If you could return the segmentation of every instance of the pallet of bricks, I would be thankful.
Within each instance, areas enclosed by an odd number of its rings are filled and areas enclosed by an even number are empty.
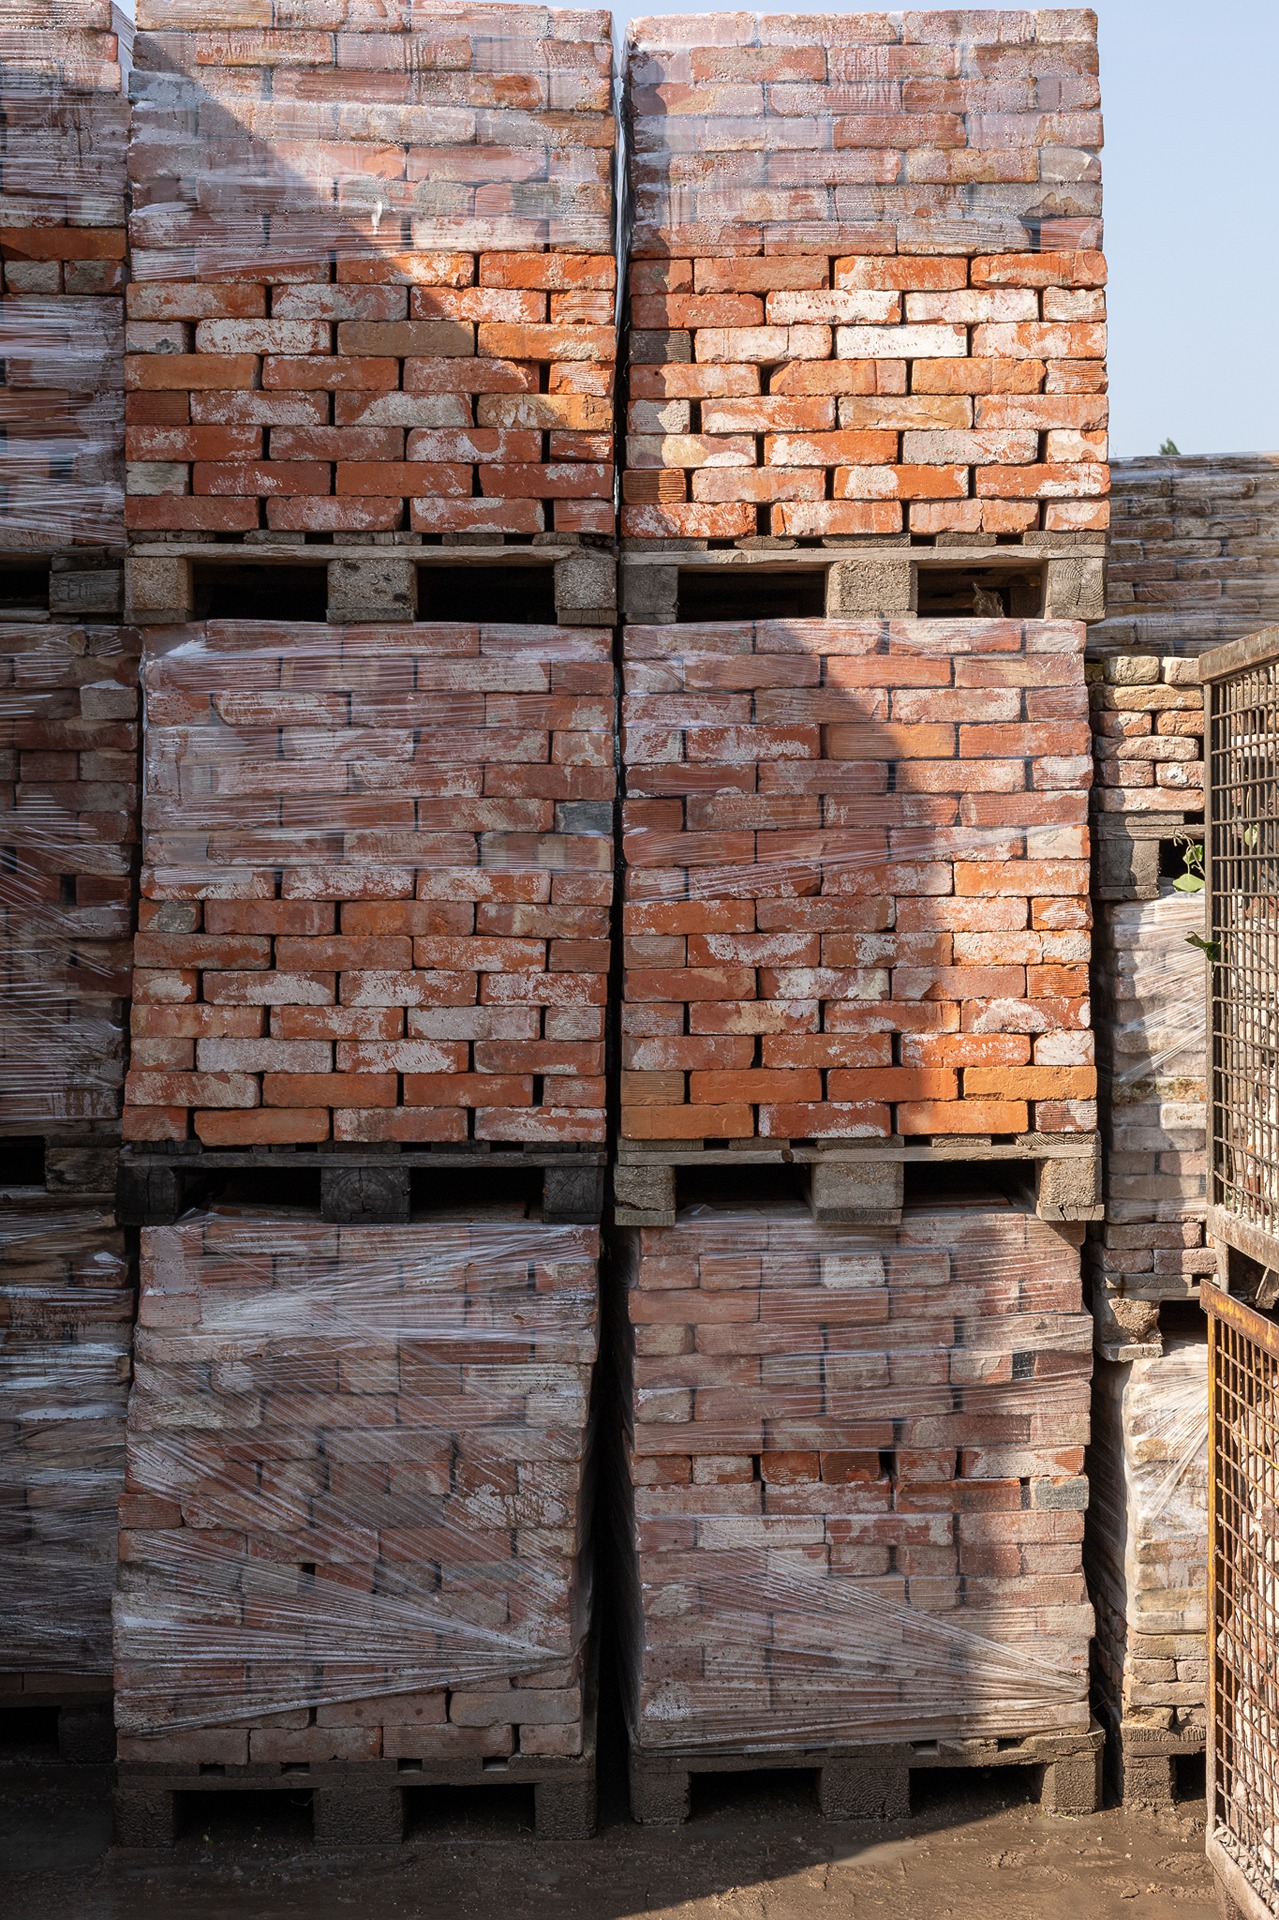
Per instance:
[[[189,1791],[306,1788],[317,1836],[372,1841],[399,1836],[428,1789],[500,1783],[532,1789],[541,1831],[587,1831],[593,1818],[594,1744],[586,1506],[605,1130],[604,1050],[614,799],[612,412],[615,350],[610,32],[607,15],[521,7],[297,9],[287,25],[245,25],[242,9],[153,2],[140,8],[131,163],[134,186],[128,364],[129,600],[143,626],[147,787],[122,1197],[143,1229],[138,1380],[132,1396],[116,1627],[120,1839],[142,1845],[175,1837]]]
[[[1265,516],[1266,463],[1256,459],[1246,480],[1226,464],[1218,507],[1207,503],[1200,461],[1127,462],[1113,552],[1107,619],[1091,631],[1089,672],[1095,766],[1096,1013],[1106,1174],[1105,1217],[1091,1229],[1087,1257],[1099,1359],[1095,1405],[1089,1571],[1098,1618],[1096,1665],[1118,1782],[1126,1803],[1163,1805],[1197,1790],[1205,1738],[1207,1567],[1207,1342],[1198,1289],[1216,1266],[1206,1235],[1206,935],[1203,885],[1204,709],[1196,658],[1234,620],[1236,595],[1263,603],[1272,586],[1264,556],[1279,534]]]
[[[1089,998],[1088,734],[1082,618],[1099,615],[1107,484],[1096,50],[1091,14],[1039,14],[661,17],[632,23],[627,78],[635,208],[629,287],[628,443],[623,475],[625,959],[617,1205],[621,1274],[615,1371],[626,1417],[618,1517],[627,1590],[624,1662],[634,1808],[641,1819],[682,1819],[695,1773],[761,1765],[818,1768],[828,1813],[900,1813],[921,1767],[995,1764],[1041,1766],[1049,1805],[1096,1806],[1100,1737],[1088,1710],[1089,1608],[1082,1563],[1090,1365],[1078,1246],[1099,1199]]]
[[[0,1660],[0,1714],[54,1724],[62,1757],[89,1762],[110,1758],[110,1612],[133,1308],[129,1262],[112,1207],[123,1081],[137,820],[137,635],[118,624],[122,543],[122,357],[126,113],[117,25],[103,0],[31,1],[6,10],[0,33],[4,160],[0,199],[0,414],[5,453],[0,481],[0,1294],[0,1484],[4,1514],[0,1594],[8,1629]]]

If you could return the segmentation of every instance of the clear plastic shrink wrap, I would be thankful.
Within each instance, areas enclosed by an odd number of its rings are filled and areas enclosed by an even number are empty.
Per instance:
[[[616,353],[611,33],[607,13],[524,6],[341,2],[318,25],[274,26],[220,0],[142,0],[132,88],[129,523],[134,531],[375,531],[610,534],[613,529],[612,400]]]
[[[1089,1006],[1088,736],[1082,627],[1065,622],[794,620],[625,628],[623,725],[625,874],[622,1137],[635,1139],[1062,1133],[1096,1126]]]
[[[1203,1337],[1167,1338],[1162,1355],[1098,1367],[1093,1396],[1093,1439],[1089,1457],[1088,1567],[1097,1620],[1097,1661],[1103,1697],[1117,1722],[1183,1735],[1204,1728],[1207,1669],[1208,1439],[1207,1343]]]
[[[622,531],[628,537],[738,538],[956,534],[1077,539],[1107,527],[1107,428],[1096,16],[1086,10],[822,15],[660,15],[630,23],[627,78],[633,197],[630,410]]]
[[[114,543],[123,539],[122,438],[123,284],[127,118],[115,18],[109,0],[85,0],[82,5],[19,0],[0,14],[0,103],[3,176],[0,186],[0,424],[5,430],[0,469],[0,546],[20,550]]]
[[[590,1390],[597,1343],[597,1230],[546,1225],[509,1208],[400,1228],[333,1227],[281,1211],[220,1210],[142,1232],[142,1284],[116,1604],[116,1695],[121,1759],[229,1762],[581,1753],[589,1592],[586,1538]]]
[[[1234,454],[1151,456],[1117,461],[1112,468],[1113,490],[1106,621],[1094,629],[1095,641],[1189,657],[1279,623],[1279,453],[1243,452]]]
[[[1088,1727],[1089,1608],[1082,1573],[1092,1323],[1080,1309],[1079,1259],[1071,1234],[980,1194],[961,1205],[908,1206],[898,1229],[815,1226],[799,1206],[690,1207],[674,1227],[624,1232],[619,1256],[625,1293],[620,1362],[626,1425],[621,1524],[627,1592],[624,1638],[631,1734],[641,1748],[779,1748],[1071,1731]]]
[[[600,1142],[604,1139],[604,1025],[613,865],[614,713],[611,636],[606,630],[443,624],[333,628],[228,622],[158,632],[147,640],[143,875],[125,1131],[134,1140],[199,1138],[210,1146],[322,1140]]]
[[[138,825],[138,633],[131,628],[12,623],[0,626],[0,1135],[44,1131],[56,1125],[115,1122],[121,1108],[125,1052],[124,1004],[128,997]]]
[[[0,1599],[5,1627],[0,1649],[0,1692],[11,1694],[36,1675],[109,1676],[111,1669],[110,1620],[116,1557],[117,1501],[123,1483],[125,1418],[134,1299],[122,1237],[109,1215],[90,1208],[20,1210],[9,1206],[0,1213]]]

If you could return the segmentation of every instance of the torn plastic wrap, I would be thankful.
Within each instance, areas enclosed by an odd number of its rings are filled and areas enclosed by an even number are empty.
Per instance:
[[[138,632],[119,626],[85,627],[14,623],[0,626],[0,1135],[40,1132],[66,1125],[103,1125],[118,1121],[122,1102],[138,826]]]
[[[331,1227],[297,1213],[223,1209],[143,1232],[141,1297],[116,1605],[116,1688],[122,1759],[200,1758],[212,1761],[481,1757],[582,1752],[589,1587],[587,1548],[589,1407],[597,1338],[597,1230],[547,1226],[510,1207],[400,1228]]]
[[[1088,990],[1089,933],[1087,804],[1091,768],[1080,627],[1066,622],[799,620],[626,627],[623,725],[625,878],[622,1138],[632,1140],[1055,1134],[1096,1127]]]
[[[1080,1309],[1079,1256],[1070,1234],[980,1194],[959,1205],[908,1206],[899,1228],[817,1227],[799,1206],[706,1206],[684,1209],[675,1227],[621,1234],[620,1368],[627,1427],[619,1520],[626,1574],[625,1664],[631,1736],[642,1749],[751,1749],[1016,1735],[1087,1728],[1090,1612],[1081,1572],[1092,1326]]]
[[[120,543],[123,538],[123,282],[127,115],[112,7],[88,0],[84,6],[26,5],[6,8],[0,27],[0,105],[3,178],[0,184],[0,429],[0,544],[14,550]]]
[[[1184,1736],[1205,1728],[1208,1517],[1208,1363],[1205,1337],[1166,1338],[1162,1354],[1123,1365],[1101,1364],[1094,1384],[1088,1546],[1091,1589],[1097,1612],[1097,1660],[1103,1695],[1114,1721]]]
[[[656,16],[631,22],[627,71],[628,139],[632,157],[630,441],[621,531],[634,538],[855,537],[902,534],[1023,537],[1104,532],[1108,519],[1107,423],[1096,20],[1090,12]]]
[[[605,630],[423,623],[342,629],[228,621],[148,636],[143,871],[125,1136],[231,1145],[322,1140],[600,1142],[604,1139],[604,1027],[613,865],[614,713],[611,635]]]
[[[117,1501],[123,1482],[125,1416],[134,1300],[122,1236],[109,1215],[90,1208],[20,1210],[10,1204],[0,1215],[0,1598],[5,1625],[0,1661],[3,1692],[15,1692],[10,1676],[111,1674],[110,1615],[116,1556]]]
[[[1189,657],[1279,623],[1279,455],[1271,451],[1130,458],[1114,463],[1106,619],[1092,631],[1096,642]]]

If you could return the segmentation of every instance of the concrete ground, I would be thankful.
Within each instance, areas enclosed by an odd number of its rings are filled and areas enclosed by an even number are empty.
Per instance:
[[[871,1827],[823,1822],[804,1776],[773,1775],[707,1783],[689,1824],[680,1830],[642,1829],[629,1823],[617,1770],[606,1780],[600,1833],[586,1843],[539,1843],[525,1824],[528,1809],[508,1805],[499,1789],[465,1797],[438,1826],[425,1814],[402,1848],[332,1855],[311,1850],[303,1811],[278,1794],[222,1813],[197,1809],[187,1836],[168,1853],[128,1853],[112,1849],[106,1769],[63,1768],[37,1750],[10,1753],[0,1768],[0,1911],[7,1920],[1052,1920],[1215,1920],[1217,1910],[1203,1854],[1203,1802],[1189,1801],[1158,1817],[1109,1812],[1080,1820],[1042,1814],[1021,1797],[1028,1783],[1016,1774],[928,1776],[911,1820]]]

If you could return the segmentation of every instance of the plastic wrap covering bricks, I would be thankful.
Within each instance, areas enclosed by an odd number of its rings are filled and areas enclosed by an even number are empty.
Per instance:
[[[1106,1194],[1104,1221],[1090,1230],[1089,1254],[1099,1346],[1113,1360],[1160,1353],[1159,1302],[1197,1299],[1201,1279],[1215,1271],[1215,1255],[1205,1236],[1207,1155],[1206,959],[1200,946],[1204,931],[1204,896],[1167,890],[1156,902],[1100,907],[1096,937],[1096,1018],[1101,1075]]]
[[[670,1228],[630,1231],[621,1239],[623,1395],[627,1421],[621,1530],[627,1567],[626,1660],[631,1738],[641,1751],[711,1748],[754,1752],[1086,1731],[1089,1725],[1087,1664],[1092,1624],[1082,1567],[1092,1330],[1081,1308],[1077,1235],[978,1194],[967,1205],[909,1207],[899,1227],[856,1231],[812,1225],[797,1207],[695,1207]]]
[[[324,1763],[465,1759],[581,1755],[584,1736],[588,1412],[597,1338],[597,1231],[544,1225],[503,1210],[402,1228],[333,1228],[288,1212],[217,1211],[144,1232],[135,1384],[131,1397],[115,1635],[120,1762]]]
[[[623,1139],[769,1138],[1062,1134],[1096,1126],[1088,999],[1088,736],[1080,627],[1067,623],[893,621],[802,621],[626,628],[624,725],[626,896]]]
[[[1088,663],[1095,763],[1093,810],[1095,842],[1095,893],[1100,900],[1155,899],[1164,880],[1185,869],[1191,841],[1202,842],[1204,795],[1204,701],[1195,661],[1173,656],[1113,652]],[[1097,629],[1091,629],[1090,650],[1096,643]]]
[[[242,7],[155,0],[140,9],[131,153],[133,281],[129,296],[129,525],[134,531],[491,533],[495,535],[613,532],[612,402],[615,355],[612,54],[608,14],[522,7],[327,7],[313,25],[247,24]]]
[[[1101,255],[1100,121],[1094,15],[1050,13],[657,16],[631,23],[627,80],[634,201],[629,438],[621,531],[632,538],[848,537],[1090,535],[1107,526],[1104,261]]]
[[[1097,1619],[1096,1663],[1106,1717],[1117,1733],[1124,1803],[1168,1804],[1175,1794],[1175,1759],[1203,1747],[1205,1727],[1208,1522],[1208,1397],[1206,1336],[1171,1338],[1160,1356],[1100,1366],[1094,1385],[1087,1560]]]
[[[125,1425],[134,1301],[122,1234],[107,1214],[94,1209],[37,1207],[0,1212],[0,1501],[3,1507],[4,1550],[0,1557],[0,1600],[6,1627],[0,1654],[0,1705],[57,1703],[92,1678],[104,1685],[111,1671],[110,1616],[116,1557],[116,1504],[123,1481]]]
[[[1129,459],[1114,463],[1106,621],[1096,630],[1098,640],[1166,655],[1192,655],[1279,623],[1279,455],[1272,452]]]
[[[123,283],[127,114],[114,12],[107,0],[86,0],[79,6],[22,2],[0,20],[0,101],[3,178],[0,187],[0,415],[6,453],[0,467],[0,549],[46,550],[123,540],[122,438]]]
[[[355,1142],[601,1142],[604,1137],[604,1024],[613,861],[614,712],[610,634],[590,629],[446,625],[340,628],[214,622],[151,635],[145,660],[146,762],[141,927],[135,945],[134,1032],[124,1132],[135,1142],[197,1138],[210,1147],[337,1140]]]
[[[36,1133],[67,1124],[118,1121],[124,1073],[124,1004],[129,992],[138,802],[138,635],[129,628],[13,623],[0,629],[0,1134]]]

